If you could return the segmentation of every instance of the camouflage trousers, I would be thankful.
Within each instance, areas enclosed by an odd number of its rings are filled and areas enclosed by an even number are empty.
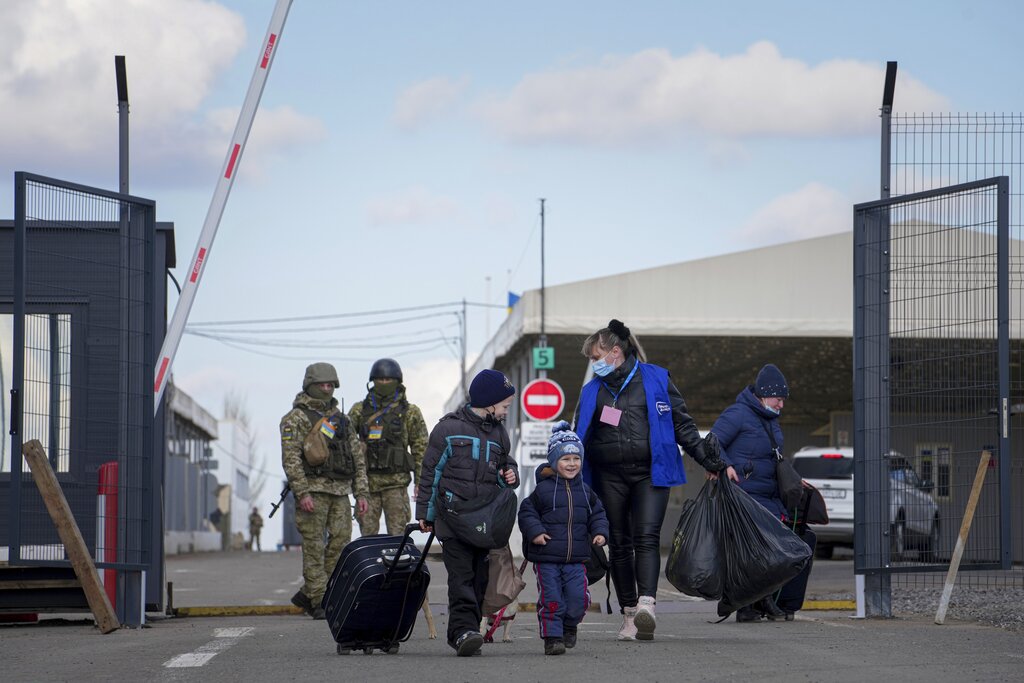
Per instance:
[[[360,533],[364,536],[377,534],[379,530],[381,513],[385,515],[387,534],[392,535],[403,535],[405,526],[411,521],[411,507],[407,487],[387,489],[377,492],[372,492],[367,496],[368,509],[366,513],[359,517]]]
[[[304,512],[296,502],[295,511],[296,526],[302,537],[302,558],[304,586],[302,592],[310,599],[314,606],[318,606],[325,592],[327,582],[345,545],[352,539],[352,510],[349,495],[341,496],[320,492],[311,492],[315,510],[311,513]]]

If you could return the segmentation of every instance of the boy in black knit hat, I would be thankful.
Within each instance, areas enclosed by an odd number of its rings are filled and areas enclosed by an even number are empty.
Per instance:
[[[510,457],[510,442],[504,423],[516,389],[503,373],[489,368],[477,374],[470,386],[470,404],[444,416],[431,432],[420,475],[416,505],[416,517],[423,532],[435,527],[437,537],[442,541],[442,554],[448,576],[449,609],[447,639],[459,657],[479,654],[484,640],[480,632],[482,604],[488,581],[488,550],[476,547],[459,539],[436,514],[441,495],[450,500],[470,500],[485,494],[488,487],[519,487],[518,465]]]

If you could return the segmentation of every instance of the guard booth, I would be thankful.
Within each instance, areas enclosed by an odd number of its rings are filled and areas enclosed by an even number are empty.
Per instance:
[[[41,443],[121,623],[135,626],[144,620],[144,611],[163,610],[163,485],[165,450],[163,409],[154,416],[153,367],[163,337],[166,319],[165,270],[174,266],[173,224],[155,222],[155,202],[26,173],[15,173],[15,221],[0,221],[0,389],[3,399],[0,457],[0,612],[74,611],[88,608],[54,524],[22,455],[22,444],[34,439]]]

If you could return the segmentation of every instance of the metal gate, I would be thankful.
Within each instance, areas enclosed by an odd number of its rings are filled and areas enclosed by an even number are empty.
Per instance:
[[[993,453],[995,466],[987,472],[981,500],[961,569],[1008,569],[1011,561],[1010,523],[1009,178],[1002,176],[854,206],[854,242],[855,316],[854,321],[855,477],[855,571],[876,583],[876,604],[868,604],[870,612],[889,616],[888,581],[893,572],[946,571],[972,480],[960,473],[976,469],[982,451]]]
[[[22,444],[34,438],[42,443],[83,536],[123,622],[133,623],[142,613],[141,573],[152,564],[160,519],[153,520],[155,462],[152,377],[154,353],[154,264],[155,205],[150,201],[25,173],[15,174],[13,310],[9,310],[10,406],[7,416],[11,438],[3,469],[7,470],[7,523],[1,528],[11,564],[69,566],[68,558],[20,453]]]

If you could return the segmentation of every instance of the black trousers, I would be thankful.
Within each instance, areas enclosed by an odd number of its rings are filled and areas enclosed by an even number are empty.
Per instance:
[[[467,631],[479,632],[482,616],[482,604],[488,581],[489,564],[488,559],[489,551],[472,546],[452,537],[442,542],[442,555],[448,578],[448,609],[447,642],[453,646],[458,637]]]
[[[637,606],[639,596],[656,596],[661,567],[660,544],[661,528],[666,511],[670,492],[669,487],[656,487],[652,485],[649,469],[638,470],[629,468],[595,469],[593,475],[594,488],[605,508],[610,527],[610,571],[620,608]]]
[[[782,587],[775,602],[779,608],[787,612],[796,612],[802,608],[809,576],[812,568],[816,543],[816,534],[804,525],[798,525],[796,532],[811,550],[811,558],[803,570],[795,577]]]

